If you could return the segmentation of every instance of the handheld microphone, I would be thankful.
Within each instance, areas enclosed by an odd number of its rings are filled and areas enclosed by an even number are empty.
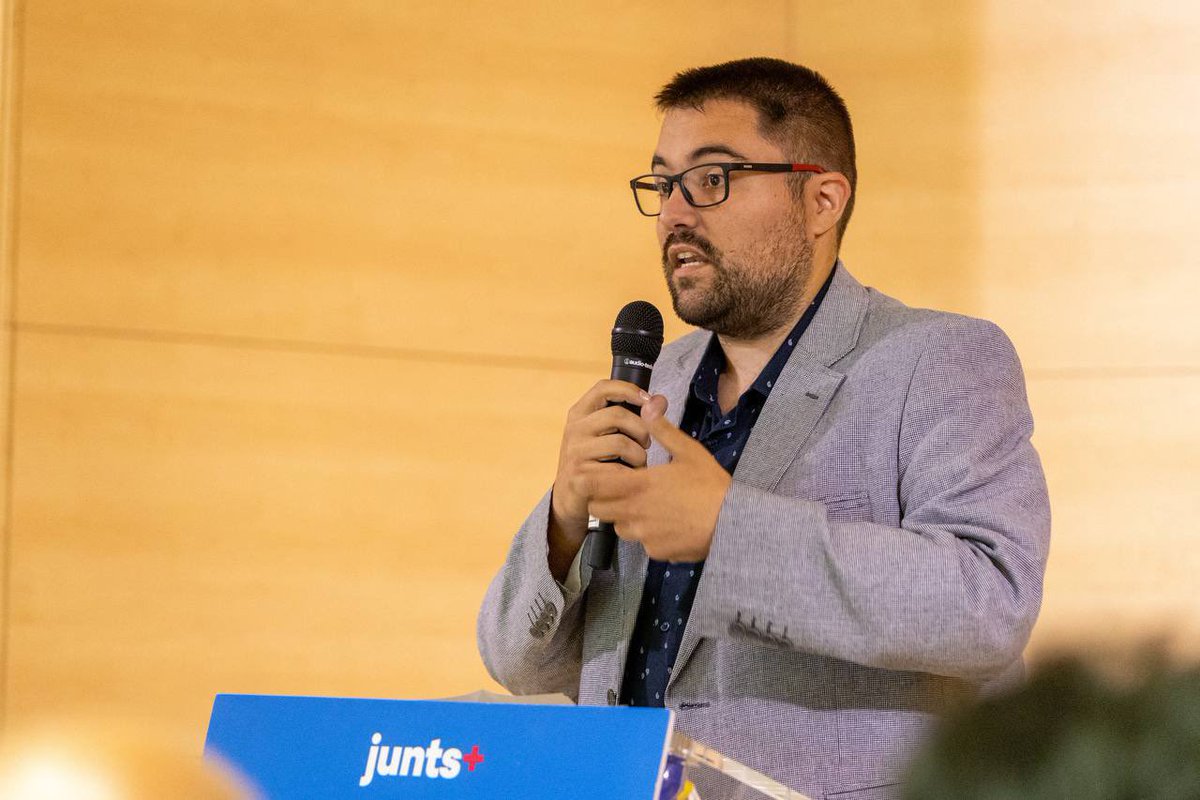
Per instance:
[[[616,317],[611,338],[612,363],[611,378],[632,383],[648,391],[653,367],[661,351],[663,340],[663,317],[654,304],[644,301],[634,301],[624,306]],[[593,569],[610,570],[616,539],[613,524],[592,519],[589,525],[587,562]],[[636,414],[640,413],[640,408],[631,404],[621,402],[622,406]]]

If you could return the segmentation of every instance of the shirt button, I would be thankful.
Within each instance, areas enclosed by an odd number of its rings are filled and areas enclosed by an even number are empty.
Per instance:
[[[663,622],[660,626],[660,630],[664,632],[668,631],[670,627],[669,623],[665,622]]]
[[[609,689],[607,692],[607,701],[608,705],[613,706],[617,705],[617,695],[615,690]]]

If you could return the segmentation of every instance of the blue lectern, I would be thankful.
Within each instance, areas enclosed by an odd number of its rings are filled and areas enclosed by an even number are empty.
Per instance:
[[[302,697],[224,694],[216,696],[204,752],[235,767],[269,800],[408,798],[478,798],[655,800],[673,724],[672,712],[662,709]]]

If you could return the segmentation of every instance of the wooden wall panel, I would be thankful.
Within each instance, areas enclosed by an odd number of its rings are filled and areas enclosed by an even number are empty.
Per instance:
[[[1027,361],[1036,368],[1104,370],[1160,368],[1200,370],[1200,332],[1192,299],[1200,292],[1200,259],[1197,255],[1194,212],[1200,205],[1200,115],[1195,111],[1200,86],[1200,15],[1194,5],[1170,0],[1121,0],[1099,9],[1084,0],[1048,5],[1029,3],[988,3],[981,92],[981,205],[984,248],[980,268],[984,312],[1004,316]]]
[[[658,128],[649,97],[681,66],[784,47],[783,0],[756,0],[730,14],[723,3],[438,3],[318,2],[317,3],[30,1],[24,31],[31,56],[25,75],[20,318],[29,322],[206,333],[411,348],[575,358],[583,344],[577,332],[608,326],[620,305],[638,295],[666,302],[651,223],[636,214],[626,180],[647,166]]]
[[[666,306],[650,223],[634,213],[624,181],[647,162],[657,129],[648,97],[677,68],[750,54],[784,54],[822,70],[845,95],[859,129],[861,184],[844,255],[859,277],[909,301],[990,317],[1011,332],[1025,360],[1057,520],[1045,609],[1033,654],[1109,631],[1196,630],[1188,512],[1196,499],[1197,328],[1183,300],[1197,289],[1186,214],[1196,201],[1195,115],[1170,113],[1196,80],[1198,12],[1158,0],[1099,14],[1077,2],[1054,8],[1024,3],[752,3],[561,4],[277,3],[25,0],[21,21],[19,236],[15,244],[17,351],[7,697],[18,718],[70,708],[182,726],[198,736],[216,690],[423,696],[457,693],[487,683],[473,646],[474,609],[514,527],[550,479],[564,409],[604,368],[605,332],[617,307],[638,295]]]
[[[215,691],[243,691],[424,697],[466,692],[490,683],[474,649],[474,617],[488,579],[501,562],[512,533],[552,480],[563,411],[594,380],[587,374],[347,356],[246,350],[211,345],[25,333],[18,353],[13,595],[9,684],[14,719],[51,711],[132,714],[202,730]]]
[[[10,0],[0,0],[0,734],[5,720],[5,672],[7,661],[9,542],[10,429],[12,320],[11,296],[12,280],[12,256],[15,245],[15,191],[16,187],[15,150],[18,131],[15,87],[17,62],[14,33],[15,9]]]
[[[937,0],[872,2],[806,3],[793,0],[792,58],[821,72],[846,100],[855,129],[859,173],[856,206],[841,249],[844,260],[860,279],[914,305],[971,313],[978,305],[979,196],[978,175],[978,3]]]
[[[731,17],[724,3],[431,4],[358,2],[278,3],[27,0],[20,32],[24,46],[17,257],[18,380],[11,642],[7,688],[17,719],[60,710],[143,717],[198,733],[216,690],[436,697],[489,684],[474,649],[474,610],[517,524],[549,483],[565,408],[607,368],[607,331],[619,305],[639,295],[667,307],[651,222],[636,214],[625,181],[646,166],[658,131],[651,93],[679,67],[786,47],[785,0],[747,2]]]
[[[1200,572],[1200,559],[1194,515],[1200,493],[1200,427],[1191,422],[1200,418],[1200,376],[1129,376],[1037,378],[1029,386],[1037,424],[1035,439],[1044,460],[1053,503],[1053,542],[1042,615],[1030,648],[1035,657],[1065,649],[1163,640],[1178,650],[1200,658],[1200,597],[1194,577]]]
[[[981,256],[978,266],[981,314],[1001,320],[1017,344],[1029,371],[1038,435],[1051,483],[1055,522],[1045,608],[1033,645],[1035,654],[1082,642],[1124,645],[1162,635],[1200,656],[1200,591],[1195,590],[1200,526],[1195,517],[1200,483],[1200,325],[1193,307],[1200,284],[1192,211],[1200,205],[1200,117],[1191,101],[1200,85],[1200,15],[1194,6],[1169,0],[1121,1],[1099,9],[1091,3],[988,3],[983,18],[980,95]]]

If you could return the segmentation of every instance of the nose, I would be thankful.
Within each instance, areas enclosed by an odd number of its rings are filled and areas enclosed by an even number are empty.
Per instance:
[[[662,202],[661,210],[658,219],[659,226],[667,231],[677,230],[686,228],[690,229],[696,227],[699,217],[696,209],[688,203],[680,186],[675,185],[672,191]]]

